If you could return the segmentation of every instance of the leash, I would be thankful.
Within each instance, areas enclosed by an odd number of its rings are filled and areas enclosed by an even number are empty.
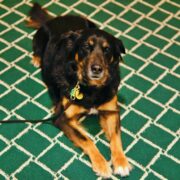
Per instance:
[[[42,122],[40,123],[52,122],[56,120],[58,118],[60,118],[69,107],[72,103],[70,100],[65,106],[64,111],[60,112],[60,113],[55,115],[52,117],[42,120],[14,120],[0,121],[0,124],[5,124],[20,123],[26,123],[26,122],[34,124],[38,123]]]
[[[55,120],[58,116],[54,115],[56,116],[51,117],[47,119],[41,120],[14,120],[0,121],[0,124],[5,124],[20,123],[28,123],[26,122],[34,124],[42,122],[40,123],[43,123],[50,122]]]
[[[20,123],[33,123],[31,124],[41,123],[52,122],[56,120],[57,118],[61,118],[61,117],[64,113],[69,107],[72,103],[73,102],[69,102],[66,106],[64,110],[63,112],[62,110],[62,112],[47,119],[41,120],[14,120],[0,121],[0,124],[5,124]],[[97,112],[101,115],[105,115],[114,113],[118,113],[121,111],[117,110],[100,110]],[[88,115],[88,113],[84,113],[81,115],[86,116]]]
[[[61,117],[64,113],[70,106],[71,105],[72,105],[74,100],[76,99],[80,100],[83,99],[83,95],[80,91],[80,86],[78,81],[77,83],[73,89],[71,90],[70,95],[70,99],[71,99],[65,106],[63,111],[49,118],[42,120],[14,120],[0,121],[0,124],[4,124],[21,123],[33,123],[31,124],[41,123],[52,122],[56,120],[57,118],[61,118]],[[98,113],[102,115],[105,115],[113,113],[119,113],[119,110],[98,110]],[[83,113],[84,116],[87,116],[88,115],[88,111],[87,113]]]

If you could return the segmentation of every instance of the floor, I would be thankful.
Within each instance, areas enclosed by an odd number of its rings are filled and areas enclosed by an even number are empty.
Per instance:
[[[165,179],[174,180],[178,178],[180,171],[180,143],[179,139],[180,133],[180,98],[179,94],[180,86],[180,68],[179,64],[180,56],[180,31],[179,14],[180,2],[177,0],[128,0],[124,1],[116,0],[62,0],[60,1],[36,0],[42,5],[47,8],[52,15],[65,14],[77,14],[86,16],[104,30],[123,40],[127,53],[124,57],[124,62],[120,66],[122,81],[119,90],[118,96],[121,109],[122,132],[123,144],[125,152],[134,168],[130,176],[124,179],[132,180],[147,179],[145,180]],[[24,21],[31,6],[33,1],[25,0],[5,0],[0,3],[0,85],[0,120],[19,119],[44,119],[52,116],[52,105],[48,95],[47,90],[41,79],[40,69],[36,68],[31,64],[32,50],[32,39],[35,31],[26,27]],[[35,124],[26,123],[22,124],[0,124],[0,180],[7,179],[44,179],[66,179],[77,180],[86,179],[91,180],[102,178],[97,177],[91,169],[89,159],[64,136],[64,134],[54,127],[48,124]],[[82,121],[82,123],[88,130],[90,135],[106,159],[110,161],[110,156],[109,145],[104,136],[97,122],[97,117],[92,116]],[[122,179],[118,176],[112,175],[111,179]]]

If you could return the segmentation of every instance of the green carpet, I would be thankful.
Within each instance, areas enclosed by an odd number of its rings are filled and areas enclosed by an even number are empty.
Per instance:
[[[39,3],[48,9],[53,15],[60,14],[77,14],[86,16],[106,31],[122,39],[127,50],[127,55],[124,56],[124,62],[120,66],[122,81],[118,95],[121,108],[122,132],[123,143],[125,152],[134,168],[131,174],[127,179],[136,180],[143,179],[150,180],[163,179],[175,180],[179,179],[180,173],[180,143],[179,139],[180,129],[180,99],[179,95],[180,85],[180,74],[179,57],[180,59],[179,14],[180,2],[176,0],[114,0],[110,1],[102,0],[65,0],[57,1],[39,0]],[[34,67],[30,64],[32,53],[32,38],[35,31],[26,27],[24,21],[29,10],[32,5],[32,1],[26,0],[5,0],[0,2],[0,99],[0,120],[17,119],[43,119],[52,116],[52,105],[45,87],[41,79],[40,70]],[[99,178],[91,170],[89,159],[64,136],[64,134],[54,127],[47,124],[33,124],[26,123],[22,124],[0,125],[0,180],[6,179],[33,180],[65,179],[78,180],[86,179],[91,180]],[[90,117],[81,121],[96,143],[103,155],[109,160],[110,156],[109,146],[98,124],[96,117]],[[112,179],[120,179],[119,176],[112,175]]]

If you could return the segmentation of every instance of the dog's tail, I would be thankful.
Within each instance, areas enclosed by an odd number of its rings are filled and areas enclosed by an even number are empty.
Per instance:
[[[52,18],[45,9],[42,8],[38,3],[34,3],[32,8],[29,12],[29,16],[30,16],[28,20],[27,21],[27,26],[30,27],[37,29],[39,28],[46,22],[50,19]]]

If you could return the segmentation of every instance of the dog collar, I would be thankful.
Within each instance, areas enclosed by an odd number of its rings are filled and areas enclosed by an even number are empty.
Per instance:
[[[80,88],[79,81],[78,81],[74,88],[70,91],[70,99],[72,100],[79,99],[77,100],[82,100],[84,96],[83,93],[80,92]]]

